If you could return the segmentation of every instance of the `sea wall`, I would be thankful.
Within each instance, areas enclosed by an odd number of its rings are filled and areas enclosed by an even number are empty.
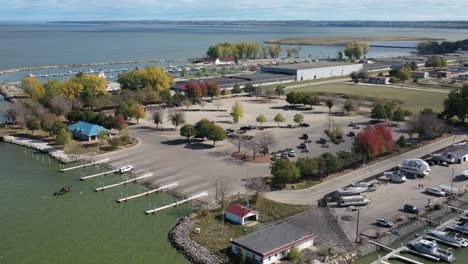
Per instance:
[[[219,257],[213,254],[207,249],[196,242],[190,239],[190,233],[192,232],[195,221],[193,218],[186,216],[179,221],[169,234],[169,239],[176,249],[186,256],[192,263],[199,264],[227,264],[230,262],[228,260]]]
[[[34,149],[47,154],[60,162],[64,163],[68,163],[75,162],[81,160],[90,160],[94,155],[89,154],[75,155],[71,154],[67,154],[62,150],[57,149],[51,146],[47,143],[39,140],[10,136],[4,136],[3,141],[8,143],[26,147],[29,148]]]

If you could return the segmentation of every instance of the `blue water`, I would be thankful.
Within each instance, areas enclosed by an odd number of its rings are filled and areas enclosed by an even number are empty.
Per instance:
[[[254,41],[259,43],[266,40],[291,37],[325,37],[368,36],[412,36],[444,38],[450,40],[464,39],[468,34],[468,29],[435,29],[413,28],[377,28],[282,26],[191,25],[155,24],[131,24],[122,22],[107,24],[45,24],[23,25],[0,25],[0,70],[28,66],[119,61],[138,60],[148,60],[160,58],[185,58],[203,56],[209,45],[220,42]],[[302,51],[302,55],[310,55],[314,57],[335,57],[339,47],[305,46]],[[369,57],[378,56],[391,56],[409,54],[412,50],[404,49],[372,48],[369,53]]]

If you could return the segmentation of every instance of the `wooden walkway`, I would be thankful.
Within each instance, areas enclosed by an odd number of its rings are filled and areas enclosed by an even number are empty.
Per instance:
[[[91,162],[89,163],[85,163],[77,166],[66,168],[64,167],[60,169],[60,172],[65,172],[67,171],[76,169],[81,168],[85,168],[85,167],[94,165],[106,162],[107,162],[111,159],[107,159],[109,158],[98,161]]]
[[[150,194],[155,193],[172,188],[178,186],[178,183],[171,183],[152,190],[149,190],[143,193],[138,194],[122,198],[117,200],[118,203],[125,202],[126,202],[129,200],[131,200],[139,197],[146,196]]]
[[[105,186],[98,188],[95,189],[96,192],[103,191],[107,189],[123,185],[125,185],[128,183],[132,183],[142,179],[151,177],[154,175],[151,173],[146,173],[141,176],[131,179],[117,183]]]
[[[197,194],[188,198],[184,199],[168,205],[146,211],[144,212],[148,215],[151,214],[170,208],[175,207],[182,204],[189,202],[189,201],[208,196],[208,192],[204,192]]]

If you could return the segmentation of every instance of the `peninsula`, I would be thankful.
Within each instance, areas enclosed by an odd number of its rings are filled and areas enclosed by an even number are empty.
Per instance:
[[[360,42],[383,41],[443,41],[444,39],[433,38],[417,37],[395,36],[381,36],[377,37],[319,37],[297,38],[285,38],[263,41],[267,44],[292,45],[299,45],[322,46],[345,46],[352,42]]]

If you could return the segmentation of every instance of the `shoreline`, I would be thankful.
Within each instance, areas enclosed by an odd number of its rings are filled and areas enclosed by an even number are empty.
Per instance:
[[[435,38],[413,37],[401,37],[395,36],[397,37],[345,37],[341,38],[337,37],[313,38],[286,38],[262,41],[267,44],[288,45],[315,46],[345,46],[353,42],[360,42],[395,41],[441,41],[446,40],[441,38]]]

